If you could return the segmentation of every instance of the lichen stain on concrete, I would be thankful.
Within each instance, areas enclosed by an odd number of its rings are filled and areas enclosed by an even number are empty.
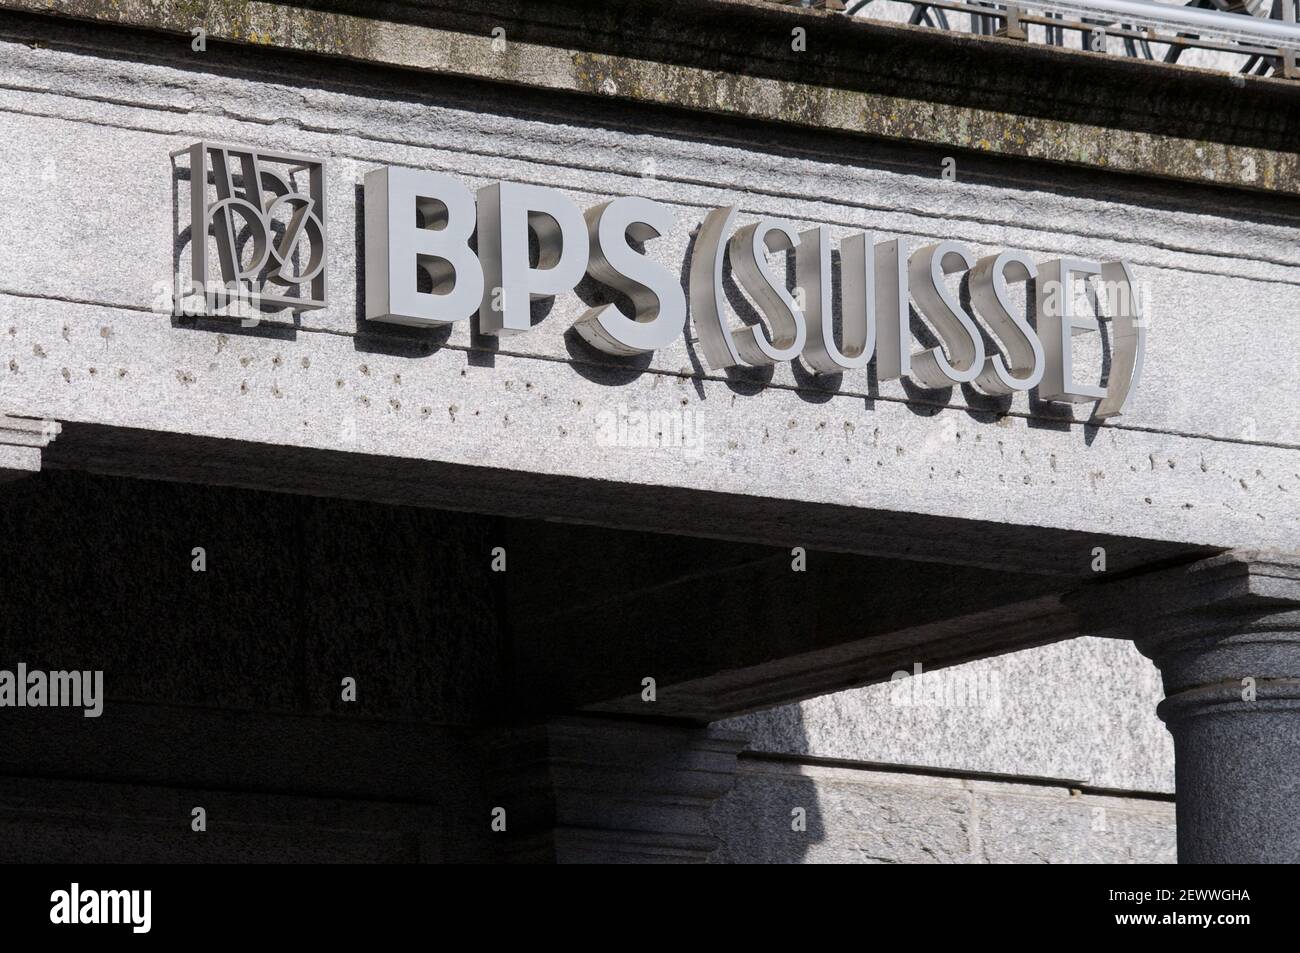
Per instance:
[[[783,108],[780,101],[789,92],[800,92],[800,87],[784,84],[777,87],[777,97],[763,96],[763,89],[747,76],[679,68],[664,64],[645,63],[585,52],[571,53],[573,89],[584,93],[650,101],[706,111],[726,110],[779,119],[808,118],[807,110]],[[803,91],[805,100],[810,95]]]
[[[549,83],[596,95],[609,95],[703,110],[735,112],[755,117],[1042,159],[1257,188],[1300,191],[1300,154],[1259,149],[1230,149],[1219,143],[1163,139],[1160,135],[977,111],[925,102],[908,102],[849,90],[625,59],[591,52],[571,52],[571,77],[548,76]],[[164,4],[143,0],[68,0],[60,3],[28,1],[18,7],[188,34],[192,26],[205,26],[210,37],[324,53],[377,62],[401,60],[400,51],[409,51],[412,65],[435,71],[454,59],[459,71],[502,79],[524,77],[555,60],[545,56],[532,64],[533,47],[508,41],[504,50],[493,50],[488,37],[450,38],[436,57],[432,48],[446,33],[377,19],[238,0],[178,0]]]

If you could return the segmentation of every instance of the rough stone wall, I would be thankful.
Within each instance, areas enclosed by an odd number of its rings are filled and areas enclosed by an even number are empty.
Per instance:
[[[87,719],[78,708],[3,708],[4,742],[0,747],[0,856],[21,861],[461,860],[491,858],[475,742],[464,726],[493,719],[507,701],[500,684],[508,668],[485,551],[492,520],[483,516],[47,471],[0,487],[0,669],[103,670],[105,699],[101,716]],[[208,833],[190,836],[190,811],[199,805],[207,811]],[[356,702],[342,702],[342,678],[356,679]],[[205,571],[193,571],[195,546],[204,549]]]
[[[714,825],[725,843],[719,861],[836,862],[1005,862],[1172,863],[1176,859],[1172,738],[1154,712],[1163,695],[1158,670],[1127,641],[1084,638],[1009,654],[730,719],[719,726],[748,736],[754,757],[744,760],[735,790],[715,808]],[[803,806],[807,819],[806,831],[792,831],[790,811]],[[947,769],[940,778],[924,769]]]
[[[1069,641],[977,661],[898,681],[823,696],[800,703],[731,719],[722,725],[750,736],[752,750],[814,757],[1050,778],[1077,786],[1173,794],[1173,740],[1154,712],[1163,695],[1159,671],[1127,641],[1081,637]]]
[[[956,776],[927,776],[902,769],[886,771],[757,757],[743,760],[735,788],[716,805],[711,818],[714,832],[723,842],[713,861],[723,863],[1173,863],[1176,855],[1173,803],[1168,799],[1088,793],[1062,785],[1022,783]],[[804,829],[793,829],[797,817]]]

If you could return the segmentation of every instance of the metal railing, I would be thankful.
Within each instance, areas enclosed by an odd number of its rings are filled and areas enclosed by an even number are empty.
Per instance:
[[[969,32],[1065,47],[1067,33],[1079,33],[1079,47],[1086,50],[1175,63],[1187,49],[1199,49],[1234,55],[1231,66],[1242,73],[1300,79],[1297,61],[1300,50],[1300,25],[1296,25],[1298,0],[1193,0],[1185,6],[1148,0],[1025,0],[1013,3],[996,3],[989,0],[900,0],[913,6],[909,23],[949,30],[959,29],[952,14],[969,16]],[[840,8],[844,15],[871,17],[873,0],[847,0],[843,4],[828,0],[826,8]]]

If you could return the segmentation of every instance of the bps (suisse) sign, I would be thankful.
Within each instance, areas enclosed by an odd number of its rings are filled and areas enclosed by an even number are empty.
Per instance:
[[[835,374],[863,369],[874,358],[879,380],[907,377],[928,389],[967,384],[990,396],[1037,389],[1043,401],[1098,402],[1093,416],[1109,418],[1127,410],[1140,377],[1147,328],[1130,264],[1061,257],[1039,263],[1024,251],[1006,250],[978,258],[960,241],[939,241],[908,251],[898,238],[879,242],[861,231],[839,239],[839,328],[836,334],[832,241],[825,225],[802,230],[778,217],[742,223],[735,205],[712,209],[700,223],[689,265],[689,312],[705,359],[711,369],[801,360],[818,374]],[[681,335],[688,315],[688,296],[676,274],[638,248],[672,231],[674,211],[644,197],[619,197],[582,210],[554,188],[501,181],[473,191],[450,175],[402,167],[382,167],[365,174],[365,318],[415,327],[467,322],[477,313],[480,333],[506,335],[529,331],[531,301],[571,292],[585,276],[628,298],[632,314],[610,303],[593,306],[578,318],[575,328],[589,344],[611,355],[628,356],[655,351]],[[327,258],[324,162],[305,157],[196,142],[190,149],[192,234],[192,279],[204,298],[207,313],[220,313],[222,301],[251,295],[261,310],[325,308]],[[1105,385],[1075,379],[1072,337],[1097,327],[1102,307],[1112,323],[1110,365]],[[729,262],[731,274],[763,320],[746,324],[728,308],[723,277]],[[911,324],[912,304],[940,343],[916,351]],[[795,287],[773,271],[770,254],[794,254]],[[1012,288],[1030,285],[1032,309],[1016,307]],[[963,273],[969,277],[969,307],[949,283]],[[1079,309],[1080,292],[1094,307]],[[538,241],[534,265],[529,233]]]

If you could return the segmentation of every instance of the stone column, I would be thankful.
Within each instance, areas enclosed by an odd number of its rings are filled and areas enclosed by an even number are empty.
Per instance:
[[[1300,556],[1234,552],[1130,582],[1132,635],[1139,649],[1156,663],[1162,674],[1166,697],[1157,710],[1175,741],[1178,856],[1182,863],[1300,863]]]
[[[502,732],[488,739],[495,776],[493,809],[504,809],[504,831],[498,832],[505,859],[516,862],[565,863],[705,863],[717,845],[707,828],[709,808],[734,782],[738,754],[745,744],[743,736],[715,730],[595,717],[571,717]]]

